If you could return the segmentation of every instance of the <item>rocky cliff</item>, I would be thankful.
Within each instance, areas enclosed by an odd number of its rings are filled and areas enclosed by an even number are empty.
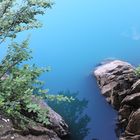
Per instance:
[[[119,140],[140,140],[140,81],[136,75],[135,72],[135,68],[130,64],[129,63],[118,60],[114,60],[106,63],[100,66],[95,69],[94,74],[97,80],[97,82],[101,90],[102,95],[104,95],[108,103],[112,105],[117,111],[118,109],[118,125],[120,132],[119,136]]]
[[[25,130],[21,130],[17,129],[16,130],[15,123],[19,123],[17,122],[15,122],[17,120],[14,120],[14,122],[13,124],[13,120],[9,119],[11,118],[7,118],[1,111],[0,114],[0,140],[61,140],[66,136],[67,136],[69,132],[68,130],[68,126],[60,115],[50,108],[44,101],[40,100],[41,101],[37,101],[39,106],[42,108],[46,108],[48,110],[48,114],[45,116],[49,118],[49,122],[51,122],[47,125],[49,126],[45,126],[39,123],[33,124],[26,126]]]

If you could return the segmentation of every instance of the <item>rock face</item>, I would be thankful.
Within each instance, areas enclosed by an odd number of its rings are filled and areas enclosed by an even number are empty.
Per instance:
[[[97,82],[101,90],[101,92],[105,97],[108,103],[110,103],[117,111],[118,109],[118,125],[123,132],[121,133],[120,140],[140,140],[140,81],[136,75],[134,70],[136,69],[131,65],[129,63],[118,60],[114,60],[114,61],[109,62],[98,67],[95,69],[94,74],[97,80]]]
[[[50,124],[49,123],[48,128],[53,130],[53,132],[54,130],[56,134],[61,137],[68,135],[69,131],[68,130],[68,126],[60,115],[57,113],[50,107],[42,100],[40,100],[36,99],[33,95],[32,100],[33,98],[33,102],[37,103],[40,107],[40,108],[44,109],[47,108],[48,112],[47,116],[49,120]]]
[[[0,140],[13,140],[11,139],[18,140],[62,140],[63,138],[63,137],[67,136],[69,132],[68,131],[68,126],[59,114],[58,114],[53,110],[46,104],[42,101],[38,101],[40,106],[43,108],[47,108],[49,111],[48,115],[50,122],[51,123],[47,126],[46,127],[39,123],[38,123],[35,125],[29,125],[24,131],[16,130],[13,123],[10,119],[6,117],[1,113],[0,114]]]
[[[36,123],[35,125],[29,124],[24,131],[23,131],[16,129],[15,128],[15,124],[18,124],[17,120],[10,120],[10,118],[8,118],[0,111],[0,140],[37,140],[61,140],[69,135],[68,125],[65,122],[62,117],[51,108],[42,100],[37,98],[33,95],[32,98],[32,102],[37,103],[40,108],[49,110],[48,111],[48,112],[46,115],[46,116],[49,120],[49,124],[46,126],[40,123]],[[2,76],[1,80],[4,80],[9,76],[6,74]],[[32,112],[30,113],[26,112],[26,116],[30,116]]]

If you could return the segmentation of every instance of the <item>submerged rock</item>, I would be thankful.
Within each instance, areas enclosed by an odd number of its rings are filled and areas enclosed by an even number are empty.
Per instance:
[[[97,82],[101,90],[102,95],[104,95],[108,103],[110,103],[117,111],[118,109],[118,122],[120,129],[125,131],[121,133],[120,140],[140,140],[140,81],[136,75],[135,72],[135,68],[130,64],[129,63],[118,60],[114,60],[114,61],[109,62],[102,65],[96,68],[97,69],[93,72],[97,80]]]

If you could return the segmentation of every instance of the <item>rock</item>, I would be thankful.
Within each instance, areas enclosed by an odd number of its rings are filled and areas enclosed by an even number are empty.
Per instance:
[[[3,115],[0,115],[0,140],[12,140],[10,139],[19,140],[61,140],[61,139],[69,134],[68,127],[68,126],[65,122],[61,116],[52,109],[42,100],[38,100],[33,97],[34,102],[39,103],[39,105],[41,108],[45,108],[49,110],[48,114],[46,114],[46,118],[48,115],[50,123],[48,126],[45,126],[39,123],[34,124],[36,125],[29,124],[25,130],[24,131],[15,129],[15,122],[17,123],[19,123],[15,121],[13,125],[13,123],[10,119]]]
[[[119,134],[119,140],[140,140],[140,81],[135,73],[135,68],[131,65],[129,63],[118,60],[114,60],[114,61],[109,62],[102,65],[98,67],[97,68],[94,72],[94,74],[97,80],[97,82],[101,90],[101,92],[105,97],[107,101],[108,102],[116,109],[118,110],[118,122],[117,124],[118,128],[116,129],[116,133]]]
[[[119,109],[119,115],[121,115],[122,119],[124,119],[129,118],[127,117],[131,114],[132,110],[132,107],[127,105],[124,105],[123,107]]]
[[[140,92],[140,79],[138,80],[132,85],[131,90],[131,94]]]
[[[136,135],[140,135],[140,109],[139,109],[133,113],[130,118],[129,121],[128,125],[127,125],[125,133],[127,134]]]
[[[47,109],[48,107],[49,113],[48,115],[50,123],[49,125],[49,129],[50,128],[56,132],[58,136],[62,137],[68,135],[69,131],[68,130],[68,126],[59,114],[57,113],[48,106]]]
[[[113,108],[119,109],[121,101],[122,101],[124,97],[128,95],[131,87],[136,80],[137,79],[136,75],[134,71],[134,67],[131,65],[129,63],[118,60],[114,60],[114,61],[109,62],[96,68],[96,69],[94,72],[94,74],[97,80],[97,82],[101,90],[101,93],[106,97],[107,101],[113,105],[115,107]]]
[[[1,114],[0,115],[0,139],[3,135],[4,136],[12,132],[13,130],[13,125],[10,119]]]
[[[43,126],[42,124],[38,123],[34,124],[36,125],[29,124],[24,131],[14,129],[15,125],[18,126],[18,123],[16,119],[14,120],[10,120],[10,118],[7,118],[1,111],[0,114],[0,140],[12,140],[10,139],[19,140],[60,140],[64,137],[66,137],[69,133],[68,126],[65,122],[62,117],[51,108],[42,100],[37,98],[33,95],[32,98],[32,102],[38,104],[38,105],[41,109],[45,109],[49,111],[48,112],[46,115],[46,116],[49,120],[50,123],[46,126]],[[31,114],[31,117],[33,112],[28,113],[27,111],[23,110],[24,111],[23,114],[25,113],[28,118]],[[9,76],[8,74],[4,74],[0,79],[3,80],[4,80]],[[25,135],[27,136],[22,136]]]
[[[133,106],[136,108],[139,108],[140,106],[140,93],[136,93],[134,94],[128,95],[122,100],[121,104],[124,105],[125,104]]]
[[[135,135],[137,136],[130,136],[122,137],[118,140],[140,140],[140,135]]]
[[[124,128],[122,129],[126,128],[126,127],[128,123],[129,118],[128,120],[128,118],[132,112],[132,107],[127,105],[122,106],[119,110],[118,115],[119,115],[118,118],[119,123],[118,121],[118,127],[120,128]]]
[[[50,124],[48,125],[48,129],[49,128],[56,132],[58,136],[62,137],[68,135],[69,131],[68,130],[68,126],[65,122],[62,117],[51,108],[42,100],[35,98],[35,96],[32,96],[33,102],[37,103],[40,107],[40,108],[45,109],[49,110],[48,111],[48,114],[47,112],[46,117],[48,117]]]

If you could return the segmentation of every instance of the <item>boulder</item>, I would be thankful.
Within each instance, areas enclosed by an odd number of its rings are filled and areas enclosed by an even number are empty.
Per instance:
[[[131,113],[132,111],[132,107],[128,105],[126,105],[122,106],[119,110],[119,113],[117,114],[121,115],[121,118],[124,119],[128,118],[128,117]]]
[[[132,114],[129,119],[129,121],[125,131],[125,133],[129,135],[129,134],[134,135],[140,135],[140,109],[139,109],[133,113]]]
[[[121,105],[128,104],[126,105],[130,105],[136,108],[139,108],[140,106],[140,93],[133,93],[135,94],[128,95],[122,100]]]
[[[122,101],[124,97],[128,95],[130,91],[130,89],[133,84],[137,79],[137,77],[134,71],[134,67],[131,65],[129,63],[118,60],[114,60],[114,61],[109,62],[96,68],[96,69],[94,72],[94,74],[97,80],[97,82],[101,90],[101,93],[106,97],[107,101],[113,105],[115,107],[113,108],[119,109],[121,101]]]
[[[119,140],[140,140],[140,81],[135,73],[135,68],[130,64],[129,63],[118,60],[113,60],[113,61],[105,63],[104,64],[99,66],[95,69],[94,74],[97,80],[97,82],[101,90],[102,95],[104,95],[108,103],[109,102],[117,111],[118,109],[118,120],[117,125],[118,127],[116,133],[120,134],[119,135]]]
[[[131,90],[131,94],[140,92],[140,79],[138,80],[132,85]]]

